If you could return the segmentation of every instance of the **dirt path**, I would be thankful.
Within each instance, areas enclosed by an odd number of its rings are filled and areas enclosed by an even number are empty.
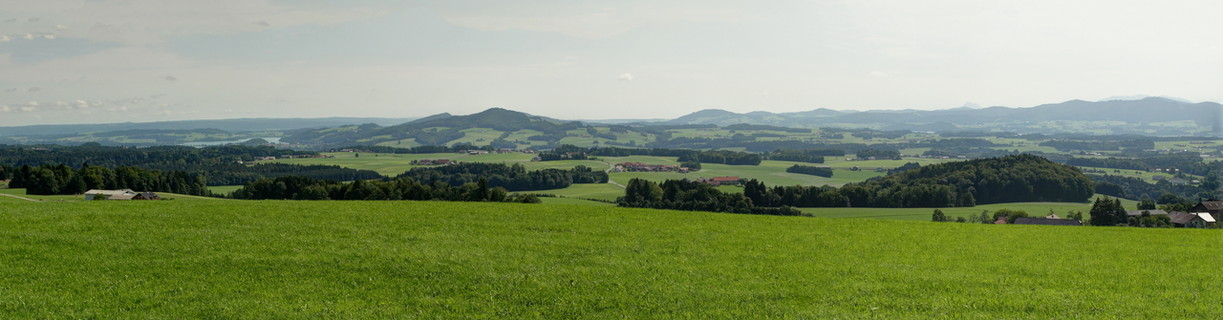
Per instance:
[[[0,196],[5,196],[19,199],[28,201],[37,202],[41,202],[41,200],[33,199],[20,196],[13,195],[0,193]]]
[[[626,186],[619,183],[609,178],[608,183],[616,186],[622,188],[626,188]],[[608,165],[608,169],[605,170],[605,173],[610,173],[610,170],[614,168],[614,165],[605,161],[600,161],[602,162],[607,165]]]

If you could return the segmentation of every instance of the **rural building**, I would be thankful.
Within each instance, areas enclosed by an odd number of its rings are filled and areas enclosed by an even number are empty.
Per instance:
[[[1050,225],[1073,226],[1081,226],[1082,222],[1078,220],[1068,219],[1055,219],[1043,218],[1023,217],[1015,218],[1014,224],[1021,225]]]
[[[1214,220],[1218,221],[1223,215],[1223,201],[1205,201],[1198,204],[1198,205],[1190,209],[1190,212],[1204,212],[1208,213],[1212,216]]]
[[[92,189],[87,191],[84,195],[86,200],[94,200],[97,196],[101,195],[107,199],[114,199],[115,196],[130,195],[134,195],[137,193],[131,189],[109,190]]]
[[[130,189],[112,190],[96,190],[90,190],[85,193],[85,200],[94,200],[101,195],[106,200],[160,200],[160,197],[156,193],[150,192],[136,192]]]
[[[1175,227],[1184,228],[1206,228],[1211,224],[1216,222],[1209,213],[1201,212],[1195,213],[1173,212],[1169,214],[1171,221]]]

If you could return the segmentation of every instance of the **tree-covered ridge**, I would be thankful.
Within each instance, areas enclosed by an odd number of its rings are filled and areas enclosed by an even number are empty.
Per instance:
[[[1058,164],[1037,156],[1027,155],[1012,156],[947,163],[913,168],[895,174],[838,188],[829,186],[779,186],[769,187],[754,179],[745,182],[743,195],[725,196],[726,205],[713,206],[706,203],[716,198],[689,181],[668,180],[661,185],[643,182],[627,187],[625,196],[618,201],[621,206],[695,210],[708,210],[726,212],[758,211],[762,208],[807,207],[970,207],[979,204],[1014,202],[1086,202],[1094,193],[1093,183],[1074,167]],[[671,186],[678,192],[667,192],[663,186]],[[690,196],[691,190],[698,190],[700,197]],[[749,201],[745,204],[738,201],[739,196]]]
[[[951,195],[934,192],[953,203],[971,195],[976,204],[1015,202],[1085,202],[1095,193],[1092,181],[1075,167],[1055,163],[1044,158],[1032,155],[1021,154],[1009,156],[930,165],[909,170],[879,179],[848,185],[842,189],[852,203],[868,203],[886,207],[905,207],[909,197],[907,193],[923,188],[950,188]]]
[[[463,163],[461,164],[435,167],[415,168],[397,176],[401,178],[408,178],[428,184],[440,181],[455,186],[486,180],[489,187],[501,187],[511,191],[538,190],[544,190],[565,188],[575,183],[605,183],[609,180],[606,172],[593,170],[585,166],[577,166],[571,170],[555,169],[548,169],[533,171],[528,171],[520,164],[509,165],[492,163]]]
[[[166,192],[193,195],[209,195],[204,176],[188,174],[182,171],[170,171],[152,170],[126,166],[115,169],[86,165],[76,170],[66,165],[60,164],[33,167],[26,165],[16,168],[4,168],[5,174],[0,174],[0,180],[7,177],[12,179],[7,186],[11,188],[27,188],[27,194],[36,195],[73,195],[82,194],[91,189],[130,189],[138,191],[147,191]]]
[[[94,144],[87,144],[79,146],[16,146],[0,145],[0,164],[15,167],[26,165],[37,166],[63,164],[73,168],[91,166],[115,169],[122,167],[138,167],[149,170],[178,171],[205,176],[207,185],[231,185],[242,184],[266,177],[277,177],[291,175],[334,180],[374,179],[383,177],[374,171],[353,169],[330,165],[261,164],[249,165],[252,161],[267,157],[302,156],[314,156],[315,152],[280,149],[267,146],[249,146],[231,145],[200,148],[182,146],[136,147],[111,147]]]
[[[270,199],[291,200],[423,200],[492,202],[513,202],[538,203],[539,199],[532,195],[510,195],[503,187],[489,187],[487,180],[455,186],[440,181],[429,184],[421,183],[408,178],[398,178],[386,180],[357,180],[350,183],[344,183],[328,180],[320,180],[304,177],[289,176],[270,179],[261,179],[247,184],[229,196],[237,199],[260,200]]]

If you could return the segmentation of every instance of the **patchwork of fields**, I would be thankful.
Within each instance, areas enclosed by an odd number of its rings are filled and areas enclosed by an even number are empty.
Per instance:
[[[1215,318],[1222,309],[1218,251],[1223,241],[1216,230],[1024,226],[759,216],[578,206],[426,202],[161,201],[162,202],[6,203],[0,214],[0,281],[0,318],[379,318],[428,317],[451,318],[749,318],[772,317],[823,318]]]

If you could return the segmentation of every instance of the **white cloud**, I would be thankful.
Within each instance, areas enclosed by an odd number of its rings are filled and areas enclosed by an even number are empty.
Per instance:
[[[0,35],[0,42],[8,42],[12,40],[9,36],[5,35]]]
[[[69,29],[68,28],[68,27],[64,25],[55,25],[56,29],[61,31]]]
[[[32,40],[36,37],[33,34],[27,33],[22,36],[21,37],[26,40]]]
[[[618,78],[619,80],[624,81],[630,81],[634,80],[634,76],[630,73],[622,73]]]
[[[12,110],[12,108],[10,106],[6,105],[0,105],[0,112],[11,112]]]
[[[42,38],[50,40],[56,38],[56,35],[54,34],[45,34],[41,36],[43,37]]]
[[[23,107],[20,107],[18,110],[22,112],[31,112],[35,111],[36,107],[32,106],[27,106]]]

